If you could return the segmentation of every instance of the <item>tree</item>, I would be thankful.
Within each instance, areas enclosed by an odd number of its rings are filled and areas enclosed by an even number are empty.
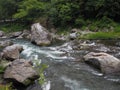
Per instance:
[[[29,21],[31,22],[42,15],[44,13],[42,13],[44,9],[44,3],[37,0],[23,0],[23,1],[19,3],[19,10],[18,8],[17,13],[12,17],[19,19]]]
[[[20,1],[14,0],[0,0],[0,19],[8,19],[12,18],[12,16],[17,10],[17,4],[19,3],[16,3]]]

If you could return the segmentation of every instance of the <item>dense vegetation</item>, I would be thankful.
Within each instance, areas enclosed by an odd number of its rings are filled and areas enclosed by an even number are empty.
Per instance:
[[[27,25],[35,22],[39,22],[49,28],[54,27],[71,27],[71,28],[75,27],[83,29],[89,28],[89,30],[100,31],[111,31],[113,30],[120,31],[120,24],[119,26],[120,18],[120,0],[9,0],[3,1],[5,0],[0,0],[0,20],[12,20],[10,19],[17,21],[17,22],[27,24]]]

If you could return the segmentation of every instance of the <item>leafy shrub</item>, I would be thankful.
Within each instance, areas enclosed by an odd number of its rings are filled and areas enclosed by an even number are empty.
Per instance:
[[[35,60],[33,61],[34,65],[34,68],[36,68],[39,74],[40,78],[38,80],[39,84],[42,85],[44,84],[46,80],[44,74],[44,70],[49,67],[45,64],[41,64],[41,60]]]
[[[77,18],[75,21],[75,26],[80,27],[81,27],[86,25],[86,21],[85,20],[81,18]]]
[[[14,23],[12,24],[8,23],[10,24],[4,24],[0,25],[0,30],[1,30],[7,33],[11,32],[20,31],[26,28],[29,28],[23,24]]]
[[[118,25],[114,28],[114,32],[117,32],[115,33],[120,32],[120,25]]]

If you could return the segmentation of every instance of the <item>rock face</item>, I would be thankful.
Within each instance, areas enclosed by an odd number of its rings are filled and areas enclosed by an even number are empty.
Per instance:
[[[12,81],[13,83],[17,83],[15,82],[23,84],[24,85],[28,85],[36,79],[40,77],[39,76],[38,73],[34,70],[30,62],[30,61],[22,59],[18,59],[14,61],[6,68],[4,75],[4,79]]]
[[[1,53],[2,58],[4,58],[8,60],[12,60],[19,59],[20,55],[20,53],[23,49],[23,47],[19,45],[15,44],[10,46],[9,46],[2,50],[4,51]]]
[[[91,65],[92,65],[96,68],[100,69],[102,73],[107,74],[120,74],[120,60],[111,55],[110,55],[106,53],[98,53],[90,52],[92,53],[88,53],[88,54],[84,56],[85,63],[86,62]]]
[[[36,44],[40,46],[49,45],[51,44],[52,39],[50,33],[43,27],[38,23],[36,23],[32,25],[31,28],[31,42]]]

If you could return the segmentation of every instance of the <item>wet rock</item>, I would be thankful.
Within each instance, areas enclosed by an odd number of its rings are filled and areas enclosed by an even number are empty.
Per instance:
[[[106,47],[101,47],[95,50],[98,50],[96,51],[105,52],[110,52],[110,49]]]
[[[42,86],[37,82],[34,84],[29,86],[26,90],[44,90],[40,87]]]
[[[0,31],[0,37],[3,37],[5,34],[3,31]]]
[[[3,40],[5,41],[0,41],[0,47],[4,47],[12,45],[14,43],[10,40]]]
[[[31,34],[30,30],[23,30],[22,34],[17,38],[21,38],[30,39],[31,38]]]
[[[14,38],[19,37],[22,33],[22,31],[18,31],[20,32],[15,32],[8,34],[9,39],[10,38]]]
[[[101,70],[102,73],[107,74],[120,74],[120,60],[111,55],[110,55],[106,53],[101,52],[101,53],[90,52],[89,54],[88,52],[88,54],[84,56],[84,61],[89,64],[100,70]]]
[[[24,85],[28,85],[32,83],[32,82],[38,78],[39,78],[39,75],[38,74],[33,68],[30,61],[22,59],[18,59],[14,61],[6,68],[4,75],[4,79],[9,80],[7,81],[12,81],[14,83],[19,83]]]
[[[10,46],[9,46],[3,49],[3,52],[1,54],[2,58],[4,58],[8,60],[14,60],[20,58],[20,53],[23,49],[23,47],[19,45],[15,44]]]
[[[38,23],[36,23],[32,25],[31,28],[31,42],[36,44],[40,46],[50,45],[52,40],[52,38],[49,32],[43,27]]]
[[[68,35],[65,35],[61,34],[63,35],[59,35],[52,33],[51,34],[53,39],[53,43],[55,41],[67,41],[68,39]]]
[[[77,29],[72,29],[70,35],[69,36],[70,40],[72,40],[77,39],[77,35],[78,31]]]

